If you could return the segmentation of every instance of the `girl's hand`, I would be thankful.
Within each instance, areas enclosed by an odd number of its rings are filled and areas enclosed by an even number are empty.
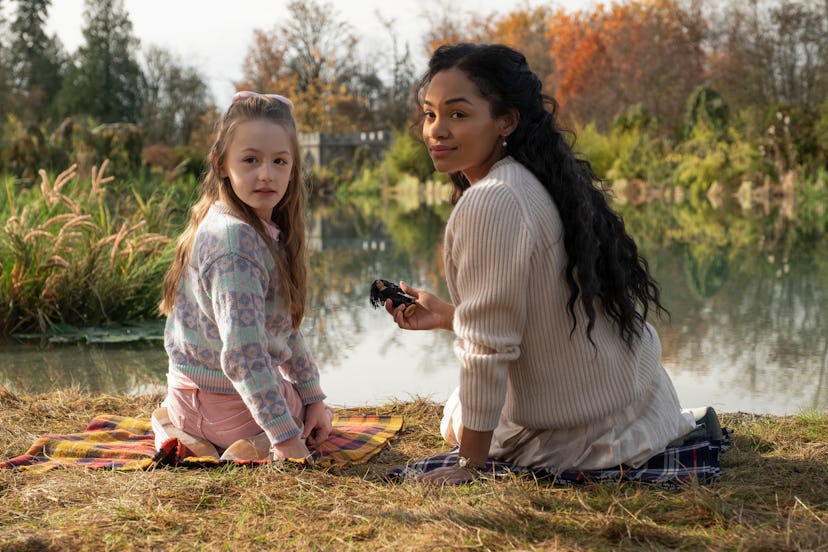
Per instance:
[[[296,436],[281,442],[273,445],[273,460],[298,459],[307,459],[310,457],[310,453],[307,447],[300,437]]]
[[[327,407],[323,401],[318,402],[307,405],[305,411],[304,426],[302,436],[306,440],[309,445],[317,445],[328,439],[332,428],[332,411]]]
[[[453,329],[454,306],[429,292],[411,287],[404,282],[400,282],[400,286],[403,291],[415,299],[416,307],[410,317],[404,315],[405,305],[401,305],[395,309],[391,301],[387,300],[385,305],[387,312],[393,316],[395,322],[400,328],[410,330]]]

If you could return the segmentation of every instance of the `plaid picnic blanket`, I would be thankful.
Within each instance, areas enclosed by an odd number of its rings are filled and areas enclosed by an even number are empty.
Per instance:
[[[159,451],[154,448],[154,437],[149,420],[113,415],[100,415],[93,418],[85,432],[70,434],[47,434],[37,439],[25,454],[0,463],[0,468],[41,472],[62,467],[106,468],[121,471],[145,470],[155,465],[169,465],[194,467],[230,463],[211,458],[196,457],[174,437],[165,441]],[[383,446],[402,429],[402,416],[369,416],[334,417],[332,431],[328,440],[312,451],[315,463],[323,467],[367,462],[381,450]],[[269,460],[231,462],[239,465],[266,464]]]
[[[490,458],[482,471],[488,476],[527,475],[539,480],[559,485],[580,485],[588,483],[604,483],[635,482],[653,484],[665,487],[672,487],[693,481],[703,484],[719,481],[721,477],[720,454],[730,447],[730,430],[722,428],[723,436],[721,440],[698,438],[691,439],[677,446],[668,447],[664,452],[656,455],[636,469],[620,466],[610,469],[583,471],[572,470],[558,471],[552,469],[522,467]],[[393,469],[386,474],[390,479],[398,481],[411,480],[437,468],[455,465],[458,459],[458,447],[451,451],[422,459]]]

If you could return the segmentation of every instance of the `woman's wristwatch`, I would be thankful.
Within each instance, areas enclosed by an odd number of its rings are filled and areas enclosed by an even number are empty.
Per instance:
[[[457,462],[456,464],[458,467],[476,471],[479,471],[481,468],[477,466],[468,458],[462,456],[458,456]]]

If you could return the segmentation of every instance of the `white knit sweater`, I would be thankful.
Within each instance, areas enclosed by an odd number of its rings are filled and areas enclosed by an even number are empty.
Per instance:
[[[655,331],[649,324],[631,351],[619,336],[616,325],[597,306],[598,314],[592,334],[593,345],[586,335],[587,319],[577,302],[578,327],[572,332],[572,320],[566,306],[570,291],[564,276],[567,259],[563,241],[563,227],[558,211],[550,196],[530,171],[509,156],[497,162],[486,177],[471,186],[457,203],[448,222],[445,237],[445,264],[449,289],[456,309],[453,324],[456,335],[455,352],[460,361],[460,399],[465,427],[480,431],[494,430],[501,415],[527,428],[566,428],[583,425],[615,415],[644,396],[659,378],[661,346]],[[679,408],[677,403],[671,415],[677,417]],[[675,392],[669,384],[673,396],[669,403],[675,403]]]

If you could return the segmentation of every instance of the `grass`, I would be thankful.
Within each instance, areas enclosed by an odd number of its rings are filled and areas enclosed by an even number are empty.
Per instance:
[[[0,199],[0,221],[3,225],[0,235],[0,336],[18,332],[46,331],[59,323],[87,326],[155,316],[161,281],[172,254],[169,236],[150,230],[159,211],[169,216],[162,194],[146,199],[107,189],[113,178],[104,176],[108,164],[105,160],[100,169],[94,166],[90,179],[79,179],[74,165],[53,179],[44,171],[40,171],[40,187],[23,187],[13,181],[7,181],[5,193]]]
[[[258,468],[162,469],[125,473],[76,469],[33,474],[0,470],[0,550],[456,550],[828,550],[828,414],[810,414],[793,417],[769,417],[740,414],[722,415],[723,423],[736,431],[734,447],[723,455],[723,482],[710,486],[688,485],[676,491],[631,484],[562,488],[518,478],[454,488],[434,488],[415,483],[387,483],[380,476],[391,467],[444,449],[437,432],[441,407],[423,400],[417,400],[342,411],[350,413],[392,413],[404,415],[406,424],[400,436],[368,465],[325,470],[272,465]],[[158,395],[130,396],[88,395],[74,388],[34,395],[16,395],[0,387],[0,453],[5,459],[23,453],[40,433],[77,432],[98,412],[147,417],[162,397]]]

